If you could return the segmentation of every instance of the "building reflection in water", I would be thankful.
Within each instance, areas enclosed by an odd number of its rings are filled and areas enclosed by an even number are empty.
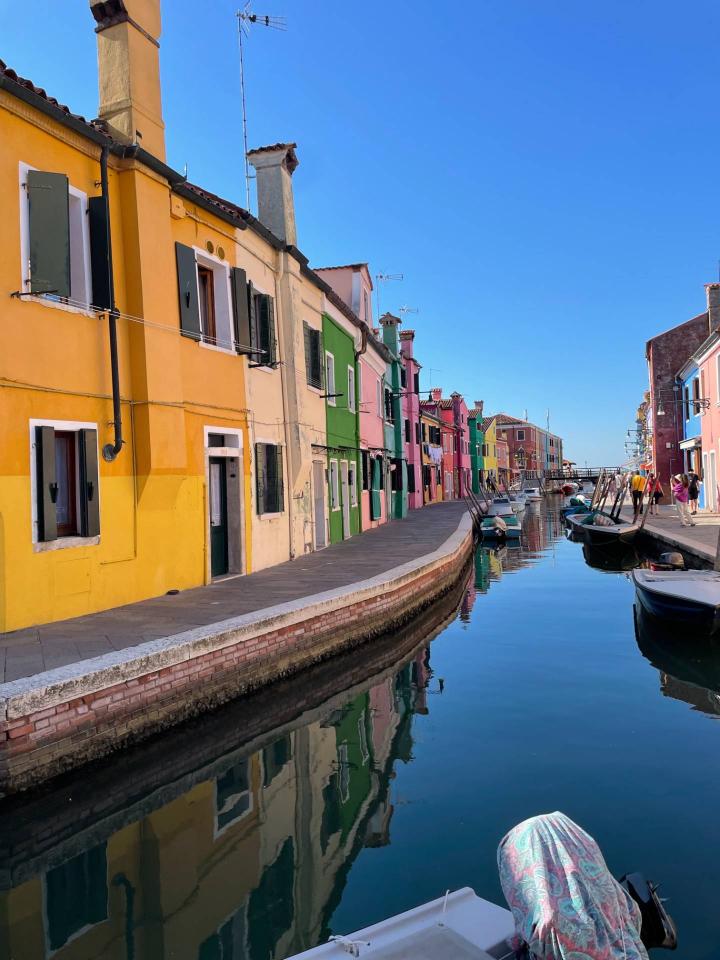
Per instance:
[[[636,604],[634,609],[636,638],[641,654],[658,670],[661,693],[665,696],[688,703],[691,708],[714,718],[720,717],[720,647],[706,638],[694,638],[685,631],[680,635],[665,628]]]

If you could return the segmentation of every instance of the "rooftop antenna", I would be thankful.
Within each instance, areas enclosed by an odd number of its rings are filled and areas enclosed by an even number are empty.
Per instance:
[[[377,281],[376,286],[376,306],[378,318],[378,323],[381,315],[380,310],[380,283],[389,281],[404,280],[404,274],[400,273],[396,274],[389,274],[379,273],[373,278]]]
[[[550,412],[549,407],[546,411],[546,421],[547,431],[549,434],[550,430]]]
[[[250,210],[250,182],[251,176],[249,171],[248,150],[247,119],[244,61],[244,37],[249,37],[251,25],[258,24],[281,31],[286,30],[286,21],[284,17],[257,14],[251,11],[251,0],[247,0],[245,6],[236,13],[238,24],[238,41],[239,51],[242,118],[246,196],[246,208]]]
[[[399,312],[404,315],[407,314],[416,314],[420,313],[419,308],[414,308],[407,305],[402,305],[404,306],[399,307]]]

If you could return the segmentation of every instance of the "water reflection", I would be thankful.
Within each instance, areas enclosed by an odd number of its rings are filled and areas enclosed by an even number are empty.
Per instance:
[[[634,611],[636,638],[641,653],[659,672],[660,688],[663,695],[689,704],[691,708],[713,717],[720,717],[720,648],[708,638],[694,638],[685,631],[681,635],[675,630],[665,628],[636,602]]]

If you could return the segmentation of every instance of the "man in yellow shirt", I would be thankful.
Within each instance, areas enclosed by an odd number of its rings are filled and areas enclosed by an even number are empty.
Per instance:
[[[646,482],[646,478],[641,475],[638,471],[635,471],[631,481],[631,491],[634,516],[635,522],[642,510],[642,503]]]

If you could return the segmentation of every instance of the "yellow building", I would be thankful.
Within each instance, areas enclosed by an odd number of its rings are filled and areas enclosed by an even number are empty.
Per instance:
[[[0,271],[4,291],[0,334],[0,632],[66,618],[206,583],[219,576],[245,573],[307,552],[327,543],[324,399],[311,374],[326,304],[338,299],[297,250],[291,180],[297,161],[293,143],[254,151],[260,218],[190,182],[166,165],[159,74],[160,0],[127,0],[113,7],[91,0],[98,41],[100,120],[85,121],[0,63],[0,201],[5,212]]]
[[[484,440],[481,451],[482,461],[482,479],[484,483],[491,480],[497,484],[498,476],[497,437],[497,422],[495,417],[487,417],[482,419],[482,425],[478,428],[484,433]]]

